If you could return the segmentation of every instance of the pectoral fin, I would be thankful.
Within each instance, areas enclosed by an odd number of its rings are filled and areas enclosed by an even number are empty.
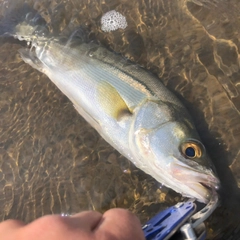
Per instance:
[[[106,82],[101,82],[98,87],[98,99],[99,103],[105,112],[110,116],[117,120],[120,120],[123,116],[132,114],[132,112],[129,108],[124,100],[116,89],[110,84]]]

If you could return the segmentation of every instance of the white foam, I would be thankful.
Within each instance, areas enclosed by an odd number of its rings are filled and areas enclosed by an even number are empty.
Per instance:
[[[107,32],[116,31],[114,30],[120,29],[118,28],[125,29],[128,25],[126,19],[127,18],[118,12],[114,10],[111,10],[103,15],[101,19],[101,27],[102,31]]]

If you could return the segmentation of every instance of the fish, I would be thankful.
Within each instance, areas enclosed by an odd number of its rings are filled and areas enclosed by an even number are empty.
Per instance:
[[[218,190],[220,183],[211,160],[198,134],[191,117],[187,110],[181,102],[155,75],[118,54],[93,41],[88,41],[80,27],[66,38],[55,36],[49,31],[38,13],[25,5],[23,10],[12,13],[0,22],[0,35],[5,36],[11,36],[21,41],[25,41],[30,45],[18,50],[23,61],[35,69],[45,74],[70,100],[78,113],[111,145],[121,154],[128,159],[137,167],[154,178],[160,183],[189,198],[193,198],[200,202],[207,203],[212,196],[212,192]]]

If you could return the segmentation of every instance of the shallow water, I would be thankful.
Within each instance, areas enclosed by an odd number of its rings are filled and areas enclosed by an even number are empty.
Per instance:
[[[50,29],[55,33],[64,35],[69,33],[82,23],[92,31],[92,35],[104,45],[122,54],[158,75],[163,82],[180,97],[191,113],[201,137],[215,165],[222,184],[221,194],[222,204],[208,221],[209,239],[240,239],[240,234],[237,220],[240,213],[240,161],[239,150],[240,140],[239,51],[240,21],[238,17],[240,5],[237,0],[225,1],[148,0],[134,0],[130,1],[120,0],[106,0],[38,1],[26,1],[37,10],[46,20]],[[143,223],[159,211],[181,200],[181,196],[162,186],[149,176],[136,168],[105,142],[82,118],[75,110],[70,102],[51,82],[46,76],[34,70],[21,60],[17,51],[23,43],[7,38],[0,40],[0,115],[0,190],[0,203],[2,207],[0,211],[0,219],[16,218],[28,222],[45,214],[54,213],[70,214],[89,209],[97,210],[102,212],[113,207],[125,207],[137,214]],[[102,32],[100,28],[100,17],[112,8],[126,16],[128,24],[126,29],[108,33]],[[22,5],[24,1],[4,1],[0,0],[0,13],[2,17],[11,9]]]

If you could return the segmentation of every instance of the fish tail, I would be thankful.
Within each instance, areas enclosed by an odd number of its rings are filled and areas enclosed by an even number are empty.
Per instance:
[[[55,37],[50,31],[46,22],[44,18],[34,9],[26,3],[19,6],[21,7],[16,7],[16,6],[6,13],[4,18],[0,22],[0,36],[10,36],[16,38],[21,41],[25,41],[30,42],[34,46],[36,42],[45,42],[49,39],[55,39],[56,35]],[[76,27],[73,31],[67,28],[65,30],[66,32],[58,35],[58,39],[63,45],[66,44],[66,46],[74,46],[83,43],[87,43],[93,41],[95,35],[88,30],[87,27],[81,25]]]
[[[16,7],[7,12],[5,16],[0,22],[0,36],[12,36],[21,40],[31,41],[33,38],[46,36],[49,32],[46,22],[43,18],[37,11],[27,4],[26,3],[18,7]]]

